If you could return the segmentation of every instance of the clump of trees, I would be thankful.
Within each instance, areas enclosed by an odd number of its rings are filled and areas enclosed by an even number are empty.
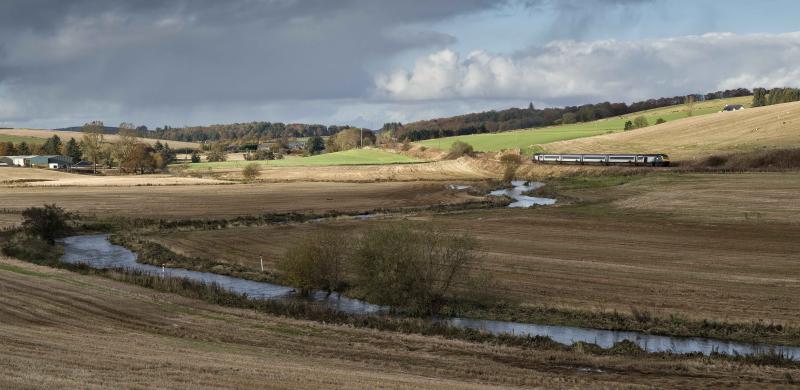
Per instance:
[[[325,150],[325,141],[321,136],[315,135],[316,136],[309,137],[305,145],[305,152],[309,155],[314,155],[320,153]]]
[[[466,284],[469,278],[468,269],[478,260],[476,240],[470,236],[451,233],[429,225],[416,228],[407,223],[397,223],[369,230],[354,240],[345,239],[342,235],[331,232],[317,233],[309,236],[297,246],[289,250],[279,267],[289,283],[297,287],[303,293],[308,294],[316,290],[335,291],[340,292],[349,287],[353,293],[377,304],[401,308],[416,314],[436,314],[447,299],[457,298],[459,293],[457,287]]]
[[[29,144],[24,141],[16,144],[12,142],[0,142],[0,156],[21,155],[39,154],[50,155],[63,155],[71,157],[74,163],[80,161],[83,154],[80,144],[74,138],[70,138],[67,142],[63,142],[61,138],[56,134],[49,138],[42,144]]]
[[[212,144],[209,151],[207,155],[207,160],[210,162],[221,162],[226,161],[227,157],[226,147],[223,143],[217,142]]]
[[[755,88],[753,91],[753,97],[752,106],[756,107],[791,102],[800,101],[800,89],[796,88],[773,88],[769,90],[762,88]]]
[[[375,144],[376,138],[375,134],[371,130],[356,128],[349,128],[339,132],[335,135],[329,137],[325,143],[325,150],[329,152],[335,152],[348,150],[364,146],[371,146]]]
[[[633,119],[633,121],[629,120],[625,122],[624,126],[624,130],[626,131],[635,129],[642,128],[649,126],[649,120],[644,116],[638,116]]]

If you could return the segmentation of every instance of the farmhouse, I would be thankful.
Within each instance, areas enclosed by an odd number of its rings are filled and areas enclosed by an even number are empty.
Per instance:
[[[0,156],[0,166],[33,167],[37,167],[53,169],[68,169],[72,164],[72,158],[68,156],[58,155],[26,155],[24,156]]]

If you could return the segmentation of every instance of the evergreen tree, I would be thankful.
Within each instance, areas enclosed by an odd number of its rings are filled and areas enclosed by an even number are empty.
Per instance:
[[[27,143],[23,141],[17,145],[17,153],[20,155],[28,155],[31,153],[31,149]]]
[[[80,161],[82,156],[82,152],[79,145],[75,139],[76,138],[71,138],[63,147],[63,154],[72,158],[73,163]]]
[[[766,89],[762,88],[755,88],[753,91],[753,98],[752,107],[758,107],[767,105],[766,100]]]

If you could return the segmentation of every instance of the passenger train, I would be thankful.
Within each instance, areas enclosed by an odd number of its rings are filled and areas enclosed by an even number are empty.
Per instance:
[[[544,163],[569,164],[578,164],[623,165],[655,166],[670,166],[670,161],[668,155],[664,154],[540,154],[538,153],[533,156],[533,162]]]

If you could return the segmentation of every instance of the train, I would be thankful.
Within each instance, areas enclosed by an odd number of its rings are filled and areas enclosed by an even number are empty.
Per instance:
[[[539,163],[572,164],[577,164],[584,165],[588,164],[611,165],[623,165],[642,166],[665,167],[670,166],[670,160],[668,155],[663,153],[653,154],[552,154],[538,153],[533,156],[532,161]]]

